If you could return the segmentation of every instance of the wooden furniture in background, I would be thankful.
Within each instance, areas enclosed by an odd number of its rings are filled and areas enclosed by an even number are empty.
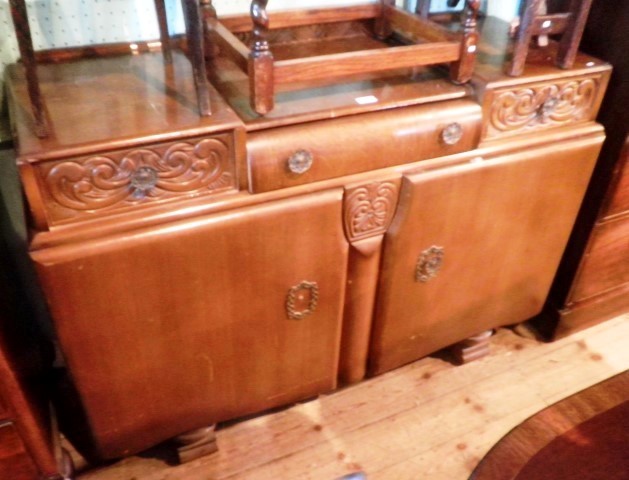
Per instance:
[[[99,58],[39,66],[54,135],[40,140],[29,127],[27,83],[22,69],[9,66],[7,86],[19,153],[18,164],[31,215],[30,255],[38,272],[67,370],[58,407],[65,431],[85,455],[97,460],[126,456],[195,429],[302,400],[398,366],[454,344],[463,349],[485,341],[487,330],[523,321],[541,310],[603,139],[603,130],[594,120],[609,77],[609,67],[588,56],[578,56],[572,69],[560,70],[533,55],[525,76],[505,77],[502,63],[480,65],[472,85],[455,85],[441,69],[399,68],[391,72],[368,72],[334,84],[308,85],[275,94],[275,108],[262,117],[250,108],[250,78],[227,46],[212,58],[212,117],[196,115],[190,63],[174,50],[170,75],[165,73],[163,56],[156,54]],[[373,6],[361,6],[346,12],[372,12]],[[360,47],[366,37],[360,28],[354,33]],[[207,23],[215,29],[221,25],[208,16]]]
[[[625,371],[603,382],[593,386],[539,412],[518,426],[497,443],[481,462],[471,475],[470,480],[493,480],[497,478],[513,480],[539,480],[572,479],[595,480],[601,479],[618,480],[626,479],[629,468],[629,458],[626,454],[626,448],[629,441],[629,372]]]
[[[18,42],[22,63],[26,72],[30,103],[30,107],[33,117],[33,128],[37,136],[41,138],[48,136],[50,127],[48,122],[44,98],[42,97],[37,70],[37,64],[25,0],[10,0],[11,15]],[[211,114],[208,86],[206,75],[202,20],[198,0],[182,0],[183,9],[187,33],[187,45],[193,67],[199,113],[202,117]],[[154,0],[158,21],[163,53],[167,64],[172,63],[172,56],[164,0]]]
[[[467,0],[460,34],[452,32],[438,24],[407,12],[389,0],[382,0],[378,3],[353,7],[279,12],[269,16],[266,10],[268,0],[251,0],[251,17],[237,16],[217,19],[208,14],[208,40],[222,49],[224,55],[229,56],[239,68],[249,76],[251,107],[257,114],[265,115],[273,109],[275,93],[280,86],[308,82],[331,82],[350,76],[438,64],[450,64],[452,81],[463,84],[471,79],[477,46],[476,21],[480,4],[479,0]],[[340,22],[360,22],[349,30]],[[343,29],[347,38],[342,38]]]
[[[629,103],[629,57],[625,54],[629,48],[625,27],[629,22],[629,4],[612,4],[608,2],[594,2],[582,43],[587,51],[611,63],[614,68],[607,95],[601,109],[598,119],[606,128],[607,137],[595,171],[543,315],[535,320],[534,325],[549,337],[560,337],[629,311],[629,145],[629,111],[626,107]]]
[[[535,36],[562,35],[559,44],[559,48],[556,53],[556,65],[562,68],[570,68],[574,63],[585,25],[592,2],[592,0],[569,0],[569,7],[566,12],[550,14],[546,12],[546,0],[523,0],[521,20],[517,31],[512,60],[507,71],[510,76],[520,76],[523,72],[531,41]]]
[[[43,336],[32,326],[32,318],[28,319],[28,312],[16,287],[11,258],[3,237],[0,237],[0,478],[9,480],[61,480],[70,476],[70,471],[66,470],[66,477],[61,474],[62,455],[60,450],[57,432],[53,431],[49,408],[48,382],[45,375],[50,366],[43,345]],[[15,162],[15,153],[9,150],[0,150],[0,162]],[[0,220],[4,225],[5,216],[0,213]],[[6,201],[5,195],[0,195],[2,199]]]

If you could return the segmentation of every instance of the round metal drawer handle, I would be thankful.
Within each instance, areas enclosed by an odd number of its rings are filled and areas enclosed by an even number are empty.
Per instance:
[[[314,160],[313,155],[309,152],[305,150],[298,150],[289,157],[288,162],[288,167],[291,172],[297,174],[302,174],[308,171],[312,166]]]
[[[445,127],[441,133],[441,138],[444,143],[448,145],[455,145],[460,141],[463,136],[463,128],[460,124],[455,122],[450,124]]]
[[[157,170],[149,166],[142,166],[133,172],[130,180],[131,186],[135,189],[133,193],[134,197],[138,198],[142,198],[146,196],[146,194],[156,186],[158,179],[158,174]]]

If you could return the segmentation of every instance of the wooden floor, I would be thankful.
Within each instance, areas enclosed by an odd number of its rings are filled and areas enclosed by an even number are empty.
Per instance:
[[[629,314],[554,343],[544,343],[519,337],[509,330],[499,330],[493,340],[491,357],[457,368],[441,358],[428,358],[360,384],[280,412],[237,423],[218,431],[219,453],[184,465],[172,467],[162,460],[145,456],[126,459],[110,466],[81,473],[79,480],[288,480],[299,479],[332,480],[353,471],[365,471],[368,480],[465,480],[489,448],[517,424],[547,406],[629,368]]]

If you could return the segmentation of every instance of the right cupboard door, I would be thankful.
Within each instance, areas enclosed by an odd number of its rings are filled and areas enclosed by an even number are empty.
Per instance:
[[[386,235],[371,346],[369,370],[373,376],[424,356],[488,329],[524,321],[541,311],[576,216],[604,136],[599,134],[587,138],[559,143],[489,160],[477,159],[469,163],[405,176],[396,215]]]

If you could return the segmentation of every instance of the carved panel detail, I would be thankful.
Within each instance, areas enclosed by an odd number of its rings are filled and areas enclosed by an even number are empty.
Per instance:
[[[231,160],[229,134],[210,138],[179,142],[168,145],[147,147],[55,163],[42,168],[41,172],[45,186],[53,202],[66,209],[83,212],[96,211],[110,207],[128,205],[185,194],[223,190],[235,187],[235,177]]]
[[[497,92],[492,105],[488,135],[493,136],[505,134],[523,129],[540,129],[552,126],[558,126],[589,118],[598,90],[598,79],[592,78],[587,78],[563,83],[538,85],[520,89]]]
[[[347,190],[345,198],[344,219],[345,229],[350,242],[363,238],[384,233],[388,227],[394,213],[397,201],[399,187],[397,183],[392,181],[371,183]]]

